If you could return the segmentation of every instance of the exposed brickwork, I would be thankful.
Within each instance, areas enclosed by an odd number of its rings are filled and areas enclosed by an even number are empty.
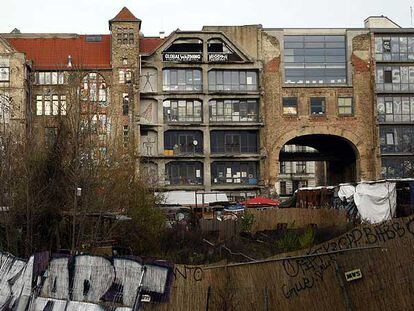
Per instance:
[[[284,87],[282,82],[283,68],[280,57],[274,55],[280,55],[279,44],[274,41],[278,39],[264,34],[262,45],[265,62],[262,79],[264,91],[264,104],[266,125],[264,139],[268,155],[266,162],[265,179],[267,185],[273,187],[278,180],[279,170],[279,153],[284,144],[293,138],[303,135],[316,134],[335,135],[346,139],[357,149],[357,179],[375,179],[378,174],[376,163],[377,159],[376,148],[373,87],[367,46],[369,50],[370,38],[366,35],[359,36],[353,41],[353,47],[351,59],[352,85],[341,87]],[[354,103],[354,115],[349,117],[338,116],[337,100],[339,96],[353,97]],[[326,97],[326,114],[322,116],[311,116],[309,107],[310,97]],[[282,107],[282,97],[298,97],[298,116],[283,116]],[[364,60],[360,58],[364,53],[368,58]]]

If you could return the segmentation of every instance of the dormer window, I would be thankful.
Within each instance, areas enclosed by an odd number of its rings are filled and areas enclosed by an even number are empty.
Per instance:
[[[176,39],[163,53],[163,61],[182,62],[201,62],[203,53],[203,41],[199,39],[195,38],[185,38],[181,39]]]
[[[210,39],[207,44],[208,56],[208,61],[211,62],[217,62],[238,61],[242,61],[242,58],[233,51],[223,40],[219,39]]]

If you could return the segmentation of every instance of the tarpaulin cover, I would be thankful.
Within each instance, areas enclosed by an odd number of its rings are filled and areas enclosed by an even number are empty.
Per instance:
[[[396,207],[396,183],[392,182],[385,182],[381,183],[372,184],[362,183],[356,186],[356,191],[354,196],[354,200],[362,219],[370,223],[379,223],[391,219],[395,215]]]
[[[338,192],[338,197],[342,200],[346,199],[347,202],[350,202],[354,195],[356,190],[355,191],[355,187],[352,185],[341,185]]]
[[[247,206],[278,206],[280,203],[280,201],[274,200],[268,198],[262,197],[258,197],[247,200],[241,204],[243,204]]]

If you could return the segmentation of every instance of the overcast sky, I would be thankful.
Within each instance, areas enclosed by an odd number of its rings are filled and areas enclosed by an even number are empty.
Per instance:
[[[59,32],[89,34],[101,34],[108,33],[108,20],[114,17],[123,6],[127,6],[135,16],[143,20],[142,29],[145,36],[158,35],[160,30],[164,30],[167,34],[178,28],[182,30],[200,30],[203,25],[228,25],[261,24],[265,27],[287,28],[292,27],[363,27],[363,20],[370,15],[385,15],[389,17],[402,27],[411,27],[410,12],[410,6],[414,6],[414,1],[402,0],[208,0],[202,1],[188,0],[38,0],[0,0],[0,32],[9,32],[16,27],[23,32]]]

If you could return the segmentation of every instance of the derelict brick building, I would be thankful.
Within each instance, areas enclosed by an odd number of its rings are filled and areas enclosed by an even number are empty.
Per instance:
[[[25,34],[15,31],[0,37],[0,89],[3,107],[13,102],[10,115],[3,113],[3,123],[20,125],[18,132],[25,136],[29,131],[39,144],[46,146],[54,141],[61,120],[71,115],[74,108],[87,111],[94,128],[97,153],[104,155],[114,152],[132,154],[137,170],[151,182],[167,190],[189,190],[224,191],[235,197],[252,196],[260,192],[279,191],[287,186],[280,177],[284,162],[321,161],[329,184],[391,176],[410,176],[411,170],[391,170],[390,166],[411,161],[412,151],[397,148],[414,137],[410,109],[406,109],[410,88],[393,89],[395,84],[405,78],[405,67],[396,64],[410,61],[414,42],[406,31],[384,17],[368,18],[364,29],[267,29],[260,25],[242,26],[208,26],[199,31],[175,31],[167,37],[144,37],[140,31],[141,22],[125,7],[109,23],[110,34],[96,35],[56,34]],[[406,53],[400,45],[398,55],[407,55],[407,59],[392,59],[391,82],[384,58],[379,61],[379,55],[395,54],[391,45],[389,53],[384,47],[388,41],[387,32],[404,33]],[[404,109],[395,108],[395,114],[402,115],[391,120],[384,103],[395,98],[403,103]],[[308,147],[291,149],[284,147],[290,145]],[[403,124],[386,125],[384,120]],[[83,107],[86,101],[91,109]],[[401,136],[401,145],[396,136]]]

